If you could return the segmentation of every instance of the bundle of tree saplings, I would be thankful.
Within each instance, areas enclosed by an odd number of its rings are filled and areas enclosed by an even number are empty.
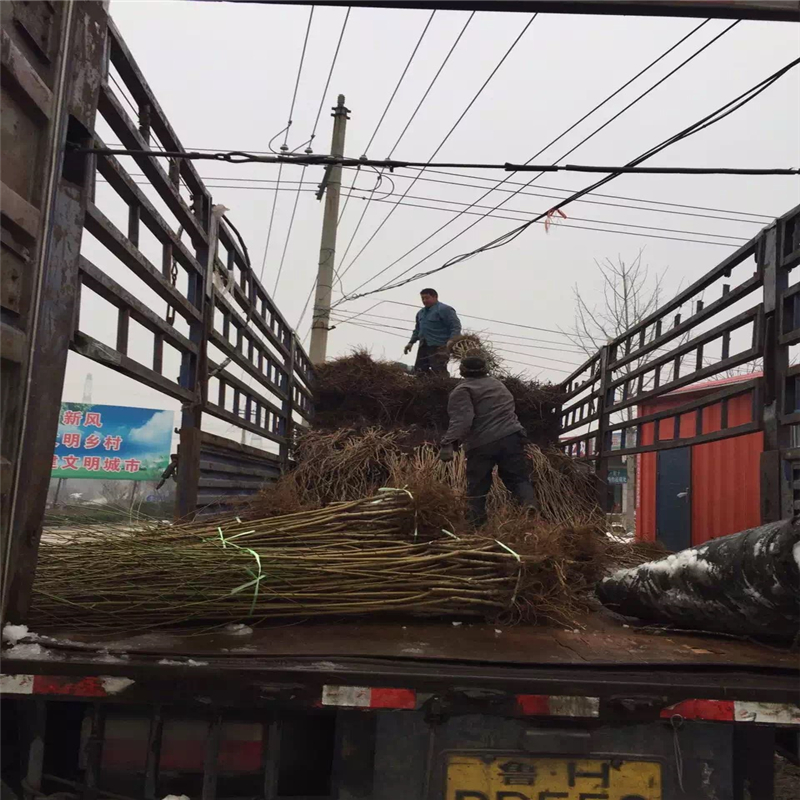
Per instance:
[[[385,489],[368,498],[272,518],[242,521],[240,517],[203,523],[119,528],[97,527],[50,536],[42,543],[33,597],[32,624],[41,628],[63,626],[87,632],[147,630],[160,627],[193,628],[285,618],[392,613],[455,616],[497,616],[516,607],[524,572],[524,559],[510,548],[490,538],[462,537],[441,530],[438,538],[420,534],[417,525],[417,506],[409,491],[401,489]]]

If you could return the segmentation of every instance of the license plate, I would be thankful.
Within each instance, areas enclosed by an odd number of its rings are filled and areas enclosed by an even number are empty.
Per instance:
[[[520,756],[467,756],[455,755],[450,757],[447,768],[447,800],[661,800],[661,765],[655,762],[603,759],[544,758]]]

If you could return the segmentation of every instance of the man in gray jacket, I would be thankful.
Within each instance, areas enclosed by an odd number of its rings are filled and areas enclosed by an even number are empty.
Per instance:
[[[465,450],[467,462],[467,481],[470,521],[476,528],[486,523],[486,499],[491,486],[493,470],[497,465],[499,477],[524,507],[534,507],[535,495],[530,479],[530,467],[524,452],[526,433],[516,414],[513,396],[501,381],[488,375],[486,360],[481,356],[468,356],[461,360],[460,369],[463,380],[452,390],[448,401],[449,427],[442,440],[439,458],[446,463],[454,458],[454,442],[460,442]]]

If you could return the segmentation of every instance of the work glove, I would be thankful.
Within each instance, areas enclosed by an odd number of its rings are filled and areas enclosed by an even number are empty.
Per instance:
[[[413,348],[413,344],[410,343],[405,346],[404,351],[405,356],[411,352]]]
[[[446,463],[453,461],[454,457],[454,449],[452,444],[450,444],[441,446],[438,456],[439,460]]]

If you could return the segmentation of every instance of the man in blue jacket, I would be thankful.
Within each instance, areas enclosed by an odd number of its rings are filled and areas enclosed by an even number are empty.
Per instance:
[[[434,289],[426,288],[420,292],[423,308],[417,313],[415,327],[411,338],[404,351],[406,355],[412,350],[415,343],[419,342],[415,366],[415,373],[433,373],[447,375],[447,364],[448,360],[447,343],[461,333],[461,323],[454,309],[438,300],[438,294]]]

